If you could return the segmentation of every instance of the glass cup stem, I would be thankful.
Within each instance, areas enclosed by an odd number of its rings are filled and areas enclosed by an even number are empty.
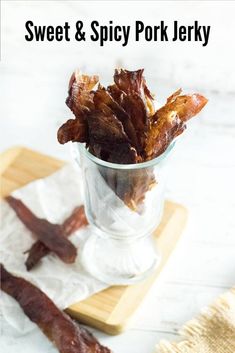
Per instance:
[[[137,238],[117,238],[111,237],[106,234],[96,230],[95,227],[92,227],[92,234],[86,242],[82,251],[82,263],[86,270],[96,278],[111,285],[123,285],[135,283],[142,280],[156,268],[160,260],[160,257],[157,251],[156,244],[151,235],[147,234]]]

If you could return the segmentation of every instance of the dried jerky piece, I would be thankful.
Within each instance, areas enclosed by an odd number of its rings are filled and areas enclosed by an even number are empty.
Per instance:
[[[203,107],[205,106],[208,101],[205,97],[199,94],[185,95],[180,95],[181,91],[181,89],[180,89],[174,93],[167,99],[167,103],[155,113],[156,117],[152,120],[157,120],[158,117],[164,114],[169,114],[169,112],[174,111],[178,114],[180,120],[185,122],[200,112]]]
[[[74,245],[67,239],[63,235],[61,228],[58,224],[53,224],[44,219],[36,217],[22,201],[10,196],[5,199],[14,210],[19,218],[29,230],[35,234],[39,239],[42,242],[63,261],[66,263],[72,263],[76,260],[77,251]]]
[[[50,253],[50,249],[43,243],[40,241],[36,241],[29,250],[24,253],[29,253],[27,258],[25,262],[25,264],[27,271],[29,271],[37,265],[41,259]]]
[[[34,285],[22,278],[14,276],[7,271],[1,263],[0,265],[0,273],[1,289],[16,300],[19,304],[27,317],[37,325],[48,338],[57,348],[60,353],[112,353],[109,349],[101,345],[87,330],[83,329],[76,323],[65,313],[58,309],[49,297]]]
[[[83,205],[75,208],[70,216],[63,222],[62,227],[62,231],[64,235],[68,237],[69,236],[82,227],[83,227],[89,224],[88,223],[85,213],[84,207]]]
[[[68,142],[68,141],[77,142],[87,142],[88,140],[87,122],[81,122],[80,120],[76,119],[70,119],[60,127],[58,131],[57,136],[59,143],[64,144]]]
[[[124,164],[134,164],[138,162],[138,158],[139,158],[135,149],[128,143],[119,143],[115,144],[97,143],[93,142],[89,148],[89,151],[97,157],[101,159],[111,163]]]
[[[131,117],[132,124],[133,124],[136,132],[137,140],[137,150],[138,152],[142,157],[145,146],[146,140],[146,136],[148,124],[148,119],[147,114],[146,107],[141,97],[137,94],[133,94],[132,96],[125,95],[123,98],[123,102],[122,104],[124,108]]]
[[[125,92],[125,93],[130,95],[133,93],[137,93],[141,95],[145,85],[145,81],[143,75],[144,69],[140,69],[135,71],[131,71],[120,69],[116,69],[114,75],[114,81],[118,87],[120,89]]]
[[[140,93],[142,82],[143,73],[143,69],[138,70],[134,71],[130,71],[122,69],[115,69],[114,76],[114,81],[118,88],[123,91],[127,94],[132,94],[130,93],[135,92]]]
[[[125,94],[122,90],[118,88],[116,84],[114,84],[109,86],[108,85],[107,89],[109,93],[116,102],[120,105],[122,105],[123,99],[124,94]]]
[[[174,109],[178,114],[180,119],[185,122],[190,119],[201,111],[201,109],[205,106],[208,101],[205,97],[199,94],[193,94],[190,96],[185,95],[179,96],[171,103],[170,104],[170,109]]]
[[[123,173],[119,173],[118,180],[116,184],[116,191],[117,195],[121,198],[128,207],[137,212],[141,214],[143,201],[144,201],[146,192],[152,188],[156,183],[154,174],[153,169],[138,169],[136,170],[128,170]]]
[[[172,94],[172,95],[167,98],[167,103],[171,103],[172,102],[182,93],[182,89],[180,87],[179,89]]]
[[[153,187],[156,183],[154,173],[154,168],[142,169],[128,169],[120,170],[108,168],[106,169],[100,167],[100,173],[103,177],[109,186],[122,201],[131,209],[141,214],[143,201],[145,197],[145,193]]]
[[[78,119],[84,120],[86,115],[88,111],[92,110],[94,106],[93,101],[93,97],[94,93],[92,90],[99,80],[99,78],[97,75],[91,76],[81,74],[79,69],[72,74],[69,84],[69,89],[68,91],[69,95],[66,100],[66,103],[71,110]]]
[[[169,97],[166,104],[155,113],[151,120],[152,120],[147,136],[146,149],[145,147],[146,155],[146,159],[151,159],[156,157],[163,153],[175,137],[179,135],[184,131],[186,127],[185,122],[192,117],[198,113],[204,107],[207,102],[206,98],[198,94],[188,95],[184,95],[180,96],[181,90],[178,90]]]
[[[101,346],[101,345],[98,340],[94,337],[94,335],[85,328],[83,327],[79,327],[80,329],[82,338],[85,343],[89,348],[89,353],[111,353],[111,352],[107,347]]]
[[[106,113],[97,110],[93,112],[88,116],[89,136],[90,141],[94,141],[102,143],[121,143],[130,142],[125,132],[121,123],[114,114],[106,112]]]
[[[120,155],[123,156],[123,163],[127,164],[132,163],[136,163],[137,154],[135,149],[130,145],[129,140],[123,128],[122,124],[110,110],[106,108],[105,110],[92,112],[88,117],[89,135],[89,148],[97,157],[110,162],[115,163],[120,163]]]
[[[186,126],[179,118],[176,112],[170,112],[166,115],[164,115],[152,124],[147,140],[146,147],[146,151],[147,159],[152,159],[158,156],[164,152],[175,137],[182,133],[186,127]]]
[[[143,100],[149,112],[149,115],[151,115],[155,112],[153,101],[153,95],[152,95],[147,87],[145,79],[143,75],[144,69],[140,69],[135,71],[131,71],[120,69],[116,69],[115,72],[114,76],[114,80],[119,89],[120,89],[130,96],[134,94],[135,93],[139,95]]]
[[[63,235],[67,237],[69,236],[82,227],[87,225],[88,223],[85,214],[84,210],[84,206],[79,206],[74,209],[72,213],[64,222],[61,227],[61,231]],[[38,240],[32,246],[28,252],[28,256],[25,263],[27,270],[29,271],[44,257],[51,252],[50,251],[50,250],[45,244]]]
[[[148,107],[139,94],[134,92],[130,95],[128,95],[124,92],[119,89],[116,84],[115,84],[108,87],[108,90],[113,98],[118,101],[120,106],[126,111],[131,118],[132,125],[134,126],[137,141],[138,142],[134,145],[138,153],[139,157],[138,163],[143,161],[145,145],[146,141],[146,133],[148,128],[149,122],[148,111]]]
[[[96,144],[93,146],[94,148],[95,155],[99,156],[99,158],[111,163],[122,164],[134,164],[138,162],[138,158],[139,158],[136,151],[129,143],[109,144],[105,144],[99,143],[101,144]]]
[[[128,96],[127,95],[125,92],[118,88],[116,84],[114,84],[109,86],[108,85],[107,89],[110,94],[115,101],[117,101],[123,108],[124,97]],[[146,111],[148,112],[148,116],[151,117],[155,112],[155,108],[153,102],[153,97],[149,90],[148,89],[146,85],[144,89],[145,95],[145,103]],[[136,95],[138,93],[133,92],[132,95]]]
[[[69,82],[69,92],[73,87],[75,84],[79,90],[91,91],[94,87],[99,81],[99,77],[100,76],[96,75],[91,76],[82,74],[80,70],[76,70],[72,75]]]
[[[106,89],[100,86],[94,95],[94,102],[96,109],[104,110],[104,105],[108,106],[116,117],[122,124],[124,130],[130,141],[133,146],[137,148],[138,146],[136,132],[131,119],[128,113],[122,108],[117,101],[115,101]]]
[[[140,156],[144,158],[144,153],[146,141],[146,132],[147,132],[150,120],[150,116],[154,114],[155,110],[153,102],[153,98],[150,92],[147,87],[143,74],[143,69],[135,71],[129,71],[120,69],[122,70],[115,70],[114,79],[117,87],[124,92],[121,97],[121,105],[124,109],[130,116],[136,132],[138,143],[137,151]],[[117,96],[117,88],[113,86],[110,89],[111,92]]]

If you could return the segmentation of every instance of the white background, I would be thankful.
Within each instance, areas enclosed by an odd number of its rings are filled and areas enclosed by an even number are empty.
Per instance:
[[[70,159],[68,147],[59,145],[56,139],[56,129],[71,114],[64,102],[66,97],[68,80],[73,69],[78,67],[89,73],[99,73],[104,84],[110,82],[114,67],[121,66],[130,69],[145,68],[147,82],[159,101],[163,102],[168,95],[180,87],[190,92],[197,91],[209,97],[209,103],[200,116],[191,122],[188,130],[179,142],[169,167],[168,197],[185,205],[189,211],[189,222],[178,247],[160,278],[134,317],[129,330],[120,336],[110,337],[98,332],[99,337],[117,353],[145,353],[153,351],[155,343],[164,338],[174,339],[178,328],[220,293],[235,283],[235,222],[234,218],[235,204],[235,124],[234,109],[235,87],[235,50],[234,46],[235,24],[234,20],[235,2],[204,1],[144,2],[138,1],[123,2],[35,1],[3,1],[2,6],[0,88],[0,151],[15,145],[24,145],[52,155],[66,159]],[[62,25],[68,20],[72,28],[78,19],[87,24],[96,19],[106,25],[111,18],[117,24],[133,24],[135,20],[141,20],[146,24],[157,24],[162,19],[168,24],[177,19],[182,24],[192,24],[196,19],[203,25],[211,25],[209,44],[204,48],[200,42],[168,42],[136,43],[132,41],[124,48],[117,43],[110,43],[101,48],[93,42],[80,43],[75,41],[55,43],[25,42],[25,21],[32,20],[35,24]],[[15,343],[19,352],[38,352],[41,342],[35,342],[35,348],[30,344],[32,337],[22,337],[12,341],[9,336],[6,342],[11,342],[3,353],[15,352]],[[48,342],[48,353],[53,351]]]

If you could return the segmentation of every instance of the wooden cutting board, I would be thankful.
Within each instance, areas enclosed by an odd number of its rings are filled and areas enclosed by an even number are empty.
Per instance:
[[[163,218],[161,223],[155,232],[155,237],[162,256],[162,260],[160,265],[152,276],[143,282],[130,286],[119,286],[111,287],[90,297],[82,302],[76,303],[69,307],[67,311],[72,317],[76,318],[81,322],[97,328],[109,334],[117,334],[123,331],[127,324],[129,319],[147,293],[151,286],[158,276],[164,267],[170,255],[176,246],[186,222],[187,214],[185,208],[178,204],[166,200]],[[0,155],[0,176],[1,196],[4,197],[16,189],[36,179],[47,176],[54,172],[63,166],[65,162],[22,147],[13,147]]]

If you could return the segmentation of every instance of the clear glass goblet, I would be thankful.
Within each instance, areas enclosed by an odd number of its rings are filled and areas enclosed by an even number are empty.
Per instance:
[[[121,285],[131,284],[142,280],[152,273],[160,261],[160,255],[157,249],[155,240],[153,241],[152,234],[160,222],[162,215],[164,203],[164,195],[166,175],[164,166],[166,159],[173,147],[174,143],[159,157],[143,163],[135,164],[115,164],[101,160],[90,153],[83,144],[74,143],[73,148],[76,161],[81,169],[84,189],[84,196],[85,212],[91,228],[91,234],[86,241],[81,253],[82,264],[87,271],[96,278],[110,285],[123,284]]]

